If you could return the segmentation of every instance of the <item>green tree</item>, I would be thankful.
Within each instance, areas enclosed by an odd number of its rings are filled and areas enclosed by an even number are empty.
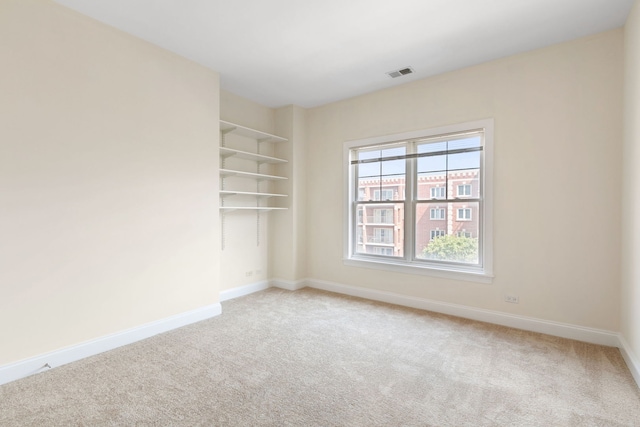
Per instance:
[[[442,260],[465,262],[477,262],[478,256],[478,239],[476,238],[452,235],[447,235],[434,238],[430,242],[423,250],[423,254],[424,258]]]

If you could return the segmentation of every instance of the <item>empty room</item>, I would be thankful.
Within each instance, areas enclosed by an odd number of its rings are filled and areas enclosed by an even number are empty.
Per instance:
[[[393,2],[320,0],[0,0],[0,426],[124,425],[297,426],[640,426],[640,0],[400,0]]]

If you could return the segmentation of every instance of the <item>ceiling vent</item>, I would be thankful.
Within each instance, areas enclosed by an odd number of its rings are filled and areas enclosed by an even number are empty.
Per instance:
[[[414,71],[411,67],[407,67],[402,69],[394,71],[389,72],[386,74],[392,78],[395,78],[414,73]]]

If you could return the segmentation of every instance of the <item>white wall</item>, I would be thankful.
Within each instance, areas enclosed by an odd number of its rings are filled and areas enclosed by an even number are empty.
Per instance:
[[[0,193],[0,366],[218,302],[219,227],[217,206],[219,85],[216,73],[46,0],[0,0]]]
[[[624,338],[627,342],[635,362],[639,364],[635,369],[640,369],[640,264],[638,260],[640,256],[640,1],[636,1],[625,27],[625,72],[624,139],[624,172],[623,176],[624,188],[623,194],[622,249],[622,290],[621,331]]]
[[[316,108],[308,111],[308,276],[314,279],[384,291],[613,331],[619,330],[620,230],[623,32],[617,30],[581,39]],[[495,118],[495,132],[494,281],[491,285],[393,273],[344,266],[342,260],[344,190],[342,172],[342,146],[345,141],[470,121],[486,118]],[[509,304],[502,301],[505,292],[519,296],[520,304]]]

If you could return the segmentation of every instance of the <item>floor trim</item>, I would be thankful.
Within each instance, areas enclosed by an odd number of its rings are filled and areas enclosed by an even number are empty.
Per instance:
[[[293,281],[282,279],[275,278],[270,281],[270,286],[292,291],[301,289],[307,286],[306,284],[306,280],[301,280]]]
[[[618,334],[614,332],[528,317],[508,314],[500,312],[476,308],[421,298],[406,296],[389,292],[363,288],[312,279],[307,279],[306,283],[309,287],[383,302],[421,309],[499,325],[556,336],[586,342],[614,347],[618,347],[620,343]]]
[[[261,281],[246,285],[233,288],[220,292],[220,301],[222,302],[254,293],[268,289],[271,286],[269,281]]]
[[[640,359],[635,355],[630,346],[623,335],[619,333],[619,348],[622,355],[629,369],[639,388],[640,388]]]
[[[219,302],[211,305],[146,324],[127,330],[102,337],[38,356],[8,365],[0,366],[0,385],[51,369],[66,364],[151,337],[186,325],[211,318],[221,314],[221,306]]]

